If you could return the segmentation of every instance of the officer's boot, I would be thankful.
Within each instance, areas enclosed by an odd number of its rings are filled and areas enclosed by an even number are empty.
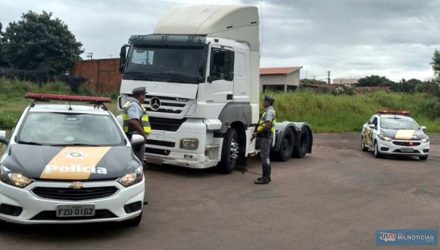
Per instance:
[[[255,184],[268,184],[269,182],[267,168],[263,168],[263,177],[257,179],[257,181],[255,181]]]
[[[271,182],[271,166],[269,165],[267,169],[267,177],[269,182]]]

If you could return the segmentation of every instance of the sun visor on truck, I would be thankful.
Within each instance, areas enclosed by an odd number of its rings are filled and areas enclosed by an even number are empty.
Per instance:
[[[197,47],[202,47],[206,46],[206,36],[182,35],[170,35],[152,34],[150,35],[135,35],[131,36],[129,40],[129,44],[137,45],[158,46],[181,46],[186,47],[184,46]]]

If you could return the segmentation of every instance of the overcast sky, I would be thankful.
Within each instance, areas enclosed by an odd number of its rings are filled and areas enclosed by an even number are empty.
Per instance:
[[[44,10],[51,12],[65,22],[83,45],[84,53],[93,52],[94,58],[116,57],[121,45],[127,42],[129,36],[133,34],[150,34],[162,14],[168,9],[177,5],[217,3],[227,4],[232,3],[244,3],[262,6],[263,28],[262,66],[303,66],[302,77],[322,79],[326,78],[327,70],[331,71],[332,77],[360,77],[372,74],[384,75],[394,80],[414,78],[425,79],[432,77],[431,59],[435,49],[440,49],[440,0],[332,0],[263,0],[262,4],[257,0],[225,0],[221,1],[201,0],[80,0],[0,0],[0,20],[4,28],[9,22],[18,20],[23,12],[30,10],[40,12]]]

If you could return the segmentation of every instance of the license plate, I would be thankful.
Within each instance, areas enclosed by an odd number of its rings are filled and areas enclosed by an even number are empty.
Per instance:
[[[413,152],[414,150],[410,148],[403,148],[402,147],[401,152]]]
[[[56,207],[56,216],[59,217],[90,217],[95,215],[95,206],[93,205],[61,205]]]

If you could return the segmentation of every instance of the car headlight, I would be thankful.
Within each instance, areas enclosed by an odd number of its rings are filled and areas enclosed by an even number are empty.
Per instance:
[[[384,136],[380,134],[377,136],[382,140],[389,142],[392,141],[392,138],[385,136]]]
[[[198,139],[194,138],[185,138],[180,140],[180,148],[190,150],[196,150],[198,147],[199,143]]]
[[[127,187],[131,186],[138,183],[142,181],[144,176],[143,173],[143,167],[141,166],[134,170],[133,172],[129,173],[118,179],[118,182],[124,186]]]
[[[429,142],[429,137],[426,137],[421,140],[422,143],[426,143]]]
[[[0,180],[5,183],[19,188],[23,188],[27,186],[33,182],[33,180],[19,173],[16,173],[12,171],[5,167],[6,166],[1,165],[0,168]]]

